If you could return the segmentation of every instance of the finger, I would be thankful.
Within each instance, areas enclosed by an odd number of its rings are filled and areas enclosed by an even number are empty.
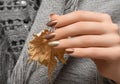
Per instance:
[[[55,27],[60,27],[75,23],[75,22],[84,21],[89,21],[102,22],[110,22],[111,23],[112,22],[110,16],[107,14],[93,12],[85,11],[75,11],[77,12],[73,12],[68,14],[63,15],[56,19],[57,21],[57,25],[56,23]]]
[[[83,48],[73,48],[73,52],[67,53],[70,55],[76,57],[86,57],[94,59],[100,59],[111,60],[115,60],[120,58],[119,54],[120,50],[120,45],[119,47],[115,47],[101,48],[97,47]],[[67,52],[71,49],[66,49],[66,53]]]
[[[55,14],[50,14],[49,18],[49,22],[45,24],[48,26],[52,27],[57,24],[57,23],[56,19],[59,18],[59,15]]]
[[[55,40],[62,39],[70,36],[73,37],[71,36],[82,35],[99,35],[104,34],[110,32],[108,33],[113,32],[113,30],[114,24],[108,24],[96,22],[78,22],[61,28],[55,30],[54,33],[57,35],[52,39]],[[106,28],[107,27],[109,28]]]
[[[79,36],[68,39],[62,39],[58,41],[49,42],[52,44],[56,43],[55,44],[57,43],[57,46],[56,44],[54,48],[72,48],[87,47],[108,47],[112,46],[117,45],[120,43],[119,36],[115,34],[108,34],[104,35],[89,35]]]
[[[49,18],[50,16],[49,20],[50,18],[50,21],[57,20],[55,19],[59,18],[59,15],[52,13],[54,14],[50,14]]]

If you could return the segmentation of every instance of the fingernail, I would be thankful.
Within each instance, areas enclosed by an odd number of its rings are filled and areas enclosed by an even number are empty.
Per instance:
[[[57,21],[55,20],[51,21],[50,21],[45,25],[52,27],[56,25],[57,23]]]
[[[73,53],[74,51],[74,49],[70,48],[65,50],[67,54],[68,53],[69,55],[69,53]]]
[[[57,15],[53,13],[49,15],[51,16],[50,17],[54,16],[52,15]]]
[[[54,42],[49,42],[48,45],[54,47],[60,44],[60,42],[58,41],[52,41]]]
[[[55,15],[54,13],[53,13],[49,15],[49,22],[54,14]]]
[[[55,33],[52,33],[47,35],[43,38],[50,40],[48,39],[50,39],[54,38],[56,34]]]

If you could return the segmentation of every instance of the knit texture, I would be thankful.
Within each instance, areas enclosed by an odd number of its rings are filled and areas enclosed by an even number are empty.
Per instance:
[[[9,78],[20,54],[24,44],[27,36],[31,28],[32,23],[33,25],[34,18],[39,7],[40,3],[40,0],[39,2],[35,0],[34,1],[32,0],[0,0],[0,84],[6,84],[7,77],[8,78]]]
[[[63,11],[65,4],[65,0],[59,0],[61,1],[55,0],[43,0],[41,3],[39,10],[35,19],[34,23],[32,27],[26,43],[24,47],[22,52],[13,72],[11,79],[9,79],[10,83],[11,84],[30,84],[28,83],[33,84],[33,83],[36,84],[40,83],[43,84],[49,84],[49,82],[47,74],[47,68],[45,66],[37,67],[37,63],[36,62],[28,63],[28,55],[27,51],[28,47],[28,43],[32,38],[33,33],[36,34],[38,33],[45,28],[47,28],[46,24],[49,20],[49,14],[53,13],[62,14],[63,14],[64,10]],[[60,72],[60,67],[62,67],[60,63],[58,66],[59,66],[56,70],[56,72],[54,74],[57,74],[59,70]],[[33,81],[29,81],[31,78],[35,80]],[[33,74],[33,78],[32,76]],[[57,75],[53,75],[55,76]],[[38,80],[39,79],[41,80]]]
[[[38,33],[43,29],[47,27],[45,24],[49,21],[48,15],[52,13],[63,14],[71,12],[75,10],[86,10],[100,12],[106,13],[110,14],[113,20],[113,22],[118,23],[116,24],[120,25],[120,9],[119,4],[120,6],[120,0],[108,0],[110,1],[102,0],[62,0],[42,0],[40,7],[37,13],[37,15],[31,28],[31,30],[28,37],[26,42],[19,59],[15,67],[11,76],[8,81],[8,84],[49,84],[49,82],[47,74],[47,68],[44,66],[37,66],[37,62],[28,63],[28,55],[27,51],[28,47],[27,45],[30,40],[31,40],[33,36],[32,35],[33,33],[37,34]],[[94,63],[89,59],[85,58],[78,58],[80,59],[70,57],[68,60],[66,65],[63,65],[59,63],[58,64],[57,68],[55,70],[52,75],[54,82],[54,84],[103,84],[103,79],[99,74]],[[105,84],[109,83],[111,83],[107,81]],[[66,57],[68,57],[67,55]]]

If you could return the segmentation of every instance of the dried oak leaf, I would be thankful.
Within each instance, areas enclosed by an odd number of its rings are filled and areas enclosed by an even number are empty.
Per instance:
[[[29,42],[29,47],[28,52],[30,61],[38,61],[41,66],[41,64],[47,66],[48,68],[48,75],[50,79],[51,75],[51,74],[53,70],[54,70],[57,65],[57,60],[55,59],[57,59],[62,63],[66,63],[66,59],[65,61],[64,56],[65,50],[63,49],[55,49],[49,46],[48,43],[49,42],[51,41],[44,38],[45,36],[46,35],[50,33],[48,30],[44,30],[39,34],[41,35],[33,35],[34,37],[34,39]]]

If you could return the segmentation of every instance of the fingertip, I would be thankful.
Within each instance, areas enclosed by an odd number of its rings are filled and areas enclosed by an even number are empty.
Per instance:
[[[55,20],[60,16],[54,13],[53,13],[49,15],[49,19],[51,20]]]
[[[74,52],[74,49],[72,48],[67,48],[69,49],[65,49],[66,53],[68,53],[69,54]]]

